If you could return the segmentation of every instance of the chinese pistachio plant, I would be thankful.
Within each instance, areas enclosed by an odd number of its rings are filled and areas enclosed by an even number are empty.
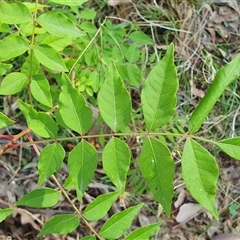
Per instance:
[[[43,226],[37,237],[49,234],[66,234],[75,230],[82,221],[89,227],[92,234],[81,239],[117,239],[123,236],[127,239],[149,239],[159,229],[161,221],[137,229],[131,232],[128,230],[144,204],[132,206],[114,214],[97,230],[91,226],[91,222],[103,219],[115,202],[127,194],[126,186],[130,164],[134,161],[155,200],[162,206],[166,215],[170,218],[174,191],[175,163],[171,150],[163,139],[168,136],[179,138],[183,144],[181,155],[182,176],[186,187],[195,200],[217,219],[219,218],[215,199],[219,170],[214,156],[201,145],[205,142],[214,145],[233,158],[240,160],[240,137],[216,141],[198,136],[198,132],[205,119],[227,86],[239,77],[240,65],[240,55],[219,70],[207,93],[193,112],[187,123],[188,129],[184,132],[178,133],[164,132],[164,127],[174,120],[179,85],[174,60],[174,45],[170,44],[164,56],[152,69],[144,80],[145,69],[138,66],[145,61],[145,56],[139,51],[141,45],[154,45],[149,37],[132,26],[122,24],[114,25],[107,20],[97,29],[93,23],[97,12],[90,9],[78,10],[87,0],[52,0],[45,3],[33,2],[0,2],[0,30],[2,37],[0,41],[0,71],[1,77],[0,96],[16,95],[19,112],[25,117],[27,126],[21,133],[11,136],[0,135],[4,138],[9,138],[9,142],[1,149],[0,154],[13,147],[31,145],[38,156],[38,188],[25,195],[14,204],[18,206],[25,206],[37,208],[49,208],[57,204],[63,195],[72,207],[72,214],[59,214],[52,217]],[[78,201],[82,199],[84,194],[94,177],[98,164],[102,164],[104,172],[113,186],[109,193],[99,195],[82,211],[76,206],[68,194],[69,190],[75,190]],[[133,109],[129,89],[134,87],[141,89],[140,95],[142,119],[140,129],[132,128],[136,113]],[[108,128],[107,132],[100,128],[98,133],[94,135],[88,134],[96,123],[94,108],[99,110],[99,118]],[[134,160],[131,148],[125,139],[138,136],[140,153]],[[67,161],[68,176],[62,184],[56,176],[65,159]],[[67,156],[61,142],[74,139],[78,142]],[[0,128],[14,124],[14,120],[0,112]],[[13,208],[0,209],[0,220],[4,221],[7,216],[13,213]],[[101,153],[90,141],[92,137],[101,139]],[[42,187],[50,178],[56,183],[54,188]],[[74,136],[62,136],[63,131],[73,131]],[[38,136],[41,140],[33,142],[33,135]],[[44,148],[39,151],[38,145],[45,143]],[[131,33],[126,38],[126,26]],[[17,143],[24,136],[25,142]]]

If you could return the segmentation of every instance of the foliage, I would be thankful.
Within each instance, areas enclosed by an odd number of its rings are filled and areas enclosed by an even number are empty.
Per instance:
[[[127,239],[149,239],[160,226],[161,222],[142,227],[128,234],[127,232],[137,214],[143,208],[144,204],[133,206],[113,215],[104,223],[99,232],[92,228],[89,222],[98,220],[103,218],[117,199],[125,196],[129,170],[131,163],[131,149],[124,139],[139,136],[142,147],[138,161],[140,170],[153,196],[162,206],[167,216],[170,217],[174,192],[173,180],[175,175],[175,167],[173,155],[165,140],[177,136],[184,144],[182,155],[182,174],[185,185],[193,197],[218,220],[218,215],[215,199],[219,170],[214,156],[199,143],[203,141],[213,144],[230,156],[239,160],[240,140],[236,138],[217,141],[201,138],[194,134],[198,131],[216,102],[228,85],[239,77],[240,56],[219,70],[210,89],[193,113],[188,123],[189,130],[186,133],[176,120],[176,127],[181,131],[164,132],[165,126],[173,124],[176,104],[176,95],[178,88],[178,80],[174,60],[174,45],[170,44],[164,56],[153,68],[144,82],[144,68],[138,67],[146,60],[139,50],[142,45],[154,45],[153,41],[133,25],[125,24],[113,25],[108,19],[97,30],[92,20],[97,16],[95,11],[86,8],[81,14],[82,20],[78,21],[79,13],[77,7],[86,2],[81,0],[69,1],[51,0],[47,6],[36,3],[14,3],[0,2],[0,22],[8,34],[0,42],[0,72],[2,77],[0,95],[11,95],[18,94],[18,106],[27,123],[28,127],[1,150],[1,155],[7,149],[13,146],[18,139],[26,134],[30,140],[27,144],[32,145],[39,156],[38,168],[39,178],[38,185],[43,185],[51,176],[59,189],[41,188],[33,190],[16,202],[16,206],[25,206],[43,208],[54,206],[63,194],[73,207],[73,214],[56,215],[46,222],[38,236],[55,233],[62,234],[74,231],[82,220],[94,234],[81,239],[115,239],[124,235]],[[93,179],[97,167],[99,154],[96,148],[90,144],[88,132],[93,126],[94,121],[92,110],[94,104],[98,106],[102,120],[110,129],[111,133],[99,133],[97,137],[103,137],[103,151],[101,155],[102,165],[107,177],[115,187],[115,191],[98,196],[83,212],[79,211],[68,196],[68,189],[75,189],[78,200],[81,200],[88,186]],[[75,138],[80,140],[67,157],[69,175],[62,186],[54,175],[60,168],[66,154],[61,144],[60,129],[71,130],[78,134]],[[138,131],[132,128],[132,122],[135,117],[129,92],[129,87],[138,87],[142,84],[141,96],[142,112],[145,125]],[[50,143],[39,154],[35,144],[31,139],[30,130]],[[0,113],[0,127],[3,128],[14,123],[10,117]],[[12,62],[21,56],[25,59],[19,72],[13,68]],[[15,210],[12,209],[0,209],[0,220],[2,221]],[[56,4],[67,5],[69,10],[50,9]],[[27,101],[21,94],[26,88],[28,93]],[[126,30],[127,26],[131,32],[126,40]]]

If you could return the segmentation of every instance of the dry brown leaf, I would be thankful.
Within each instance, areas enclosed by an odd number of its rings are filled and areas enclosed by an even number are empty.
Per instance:
[[[205,92],[203,90],[199,89],[197,89],[195,84],[194,84],[192,80],[190,80],[191,89],[191,93],[195,96],[202,98],[205,96]]]
[[[186,195],[186,191],[183,189],[181,189],[181,190],[176,201],[174,202],[174,206],[175,208],[179,208],[182,204],[184,201]]]
[[[218,235],[212,238],[212,240],[239,240],[240,238],[240,234],[236,233],[231,233],[233,234],[229,233],[231,234],[224,234]]]

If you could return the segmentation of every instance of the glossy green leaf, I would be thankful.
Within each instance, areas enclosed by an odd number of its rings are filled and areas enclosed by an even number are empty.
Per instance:
[[[33,76],[30,86],[31,92],[34,98],[40,103],[50,108],[52,108],[53,107],[51,94],[50,91],[50,86],[48,80],[42,75],[37,75]]]
[[[61,196],[61,192],[53,189],[47,188],[41,188],[43,189],[38,189],[31,191],[33,192],[28,193],[15,203],[16,206],[25,206],[37,208],[46,208],[51,207],[57,204],[60,199]]]
[[[84,140],[81,141],[81,142],[77,144],[74,149],[70,152],[68,159],[69,176],[66,181],[65,184],[66,187],[74,187],[76,190],[78,199],[81,199],[87,187],[93,178],[94,174],[95,169],[96,171],[98,155],[96,150],[91,144]],[[70,185],[68,186],[69,181]]]
[[[118,238],[126,232],[129,227],[130,227],[133,220],[143,206],[145,204],[139,204],[139,205],[132,207],[130,207],[121,212],[119,212],[110,217],[104,224],[101,229],[99,233],[101,237],[109,239],[116,239]]]
[[[7,71],[11,69],[13,65],[12,64],[8,64],[0,63],[0,76],[3,76]]]
[[[124,239],[127,240],[138,240],[143,239],[145,240],[150,239],[151,235],[152,237],[158,229],[162,223],[163,222],[157,222],[159,223],[154,223],[137,229],[130,234]]]
[[[38,184],[40,185],[42,184],[49,179],[51,175],[57,171],[61,166],[65,156],[65,152],[62,146],[58,143],[53,143],[43,148],[40,154],[38,164],[38,169],[39,175]]]
[[[12,120],[5,115],[1,112],[0,113],[0,129],[4,128],[15,123],[16,122]]]
[[[68,71],[62,58],[59,54],[58,52],[57,52],[52,48],[47,45],[38,45],[40,46],[36,46],[33,51],[36,58],[42,65],[54,71],[64,72],[68,72]]]
[[[43,137],[47,138],[54,137],[57,135],[58,128],[56,122],[47,114],[42,112],[38,112],[30,105],[21,101],[22,100],[18,99],[18,104],[27,121],[27,124],[30,129],[40,136]]]
[[[73,87],[70,81],[64,73],[62,79],[63,81],[62,90],[60,94],[59,101],[59,112],[64,123],[67,126],[71,129],[83,135],[84,134],[91,128],[92,124],[92,112],[90,108],[86,105],[86,102],[84,98],[81,93],[80,93],[74,88]]]
[[[9,208],[3,209],[0,208],[0,222],[4,221],[7,217],[13,213],[13,209]]]
[[[20,3],[17,2],[13,3],[0,2],[0,22],[10,24],[18,24],[32,21],[32,16],[29,10],[24,4]]]
[[[48,32],[53,36],[62,37],[69,36],[67,37],[75,38],[80,37],[86,35],[76,27],[74,23],[65,15],[61,13],[52,11],[49,11],[45,13],[40,15],[37,20],[38,24],[39,24]]]
[[[170,216],[171,210],[172,200],[174,187],[173,186],[173,182],[175,169],[175,165],[170,152],[166,145],[156,139],[150,138],[146,138],[145,142],[144,142],[142,150],[139,161],[140,161],[140,170],[148,185],[155,199],[160,202],[162,206],[168,217]]]
[[[25,39],[22,38],[22,37],[15,35],[11,35],[5,38],[0,41],[0,61],[5,61],[16,57],[23,54],[25,52],[29,49],[29,46]]]
[[[107,125],[115,132],[123,129],[130,122],[131,118],[131,100],[128,92],[125,87],[121,78],[114,64],[110,64],[109,69],[108,76],[106,80],[103,84],[99,92],[98,97],[98,103],[100,112],[102,117]]]
[[[125,188],[127,176],[127,173],[129,169],[131,156],[129,148],[127,144],[118,138],[112,138],[107,144],[103,150],[102,157],[102,161],[104,170],[106,174],[121,193],[125,193]]]
[[[77,216],[73,214],[61,214],[53,216],[49,221],[48,221],[45,223],[42,229],[37,236],[38,237],[40,237],[47,234],[54,234],[52,233],[61,234],[65,234],[73,232],[78,226],[80,221],[78,216]]]
[[[218,168],[214,157],[205,149],[199,144],[195,141],[191,139],[187,139],[186,144],[185,142],[182,158],[182,174],[185,184],[187,188],[190,192],[193,197],[205,208],[218,220],[218,214],[215,201],[216,195],[217,182],[219,174]]]
[[[232,138],[219,141],[220,142],[215,142],[215,143],[220,149],[231,157],[236,159],[239,160],[240,160],[240,137],[235,137],[237,138]]]
[[[103,194],[97,197],[94,201],[90,203],[84,211],[83,215],[84,217],[85,218],[90,221],[96,221],[104,217],[107,213],[111,207],[118,197],[119,196],[119,192],[110,192],[112,193]]]
[[[214,106],[217,101],[229,84],[238,79],[240,72],[240,53],[234,60],[220,69],[217,73],[213,82],[213,83],[210,88],[202,99],[190,118],[189,125],[189,132],[194,133],[198,131],[207,116]]]
[[[2,80],[0,88],[0,95],[12,95],[17,93],[23,90],[23,88],[27,85],[28,81],[28,79],[26,75],[22,73],[17,72],[13,72],[9,74]]]
[[[88,1],[89,0],[50,0],[50,2],[56,3],[64,5],[73,6],[79,6]]]
[[[96,237],[92,235],[90,236],[86,236],[79,239],[81,240],[96,240]]]
[[[141,97],[143,112],[146,125],[149,131],[154,130],[164,125],[169,122],[173,115],[175,111],[176,99],[176,94],[178,87],[178,80],[174,63],[174,47],[172,43],[168,49],[164,57],[160,61],[152,70],[148,76],[145,82],[142,90]]]
[[[136,31],[134,32],[129,35],[129,39],[131,39],[134,43],[142,45],[153,45],[154,43],[152,39],[147,35],[142,32],[138,31]]]

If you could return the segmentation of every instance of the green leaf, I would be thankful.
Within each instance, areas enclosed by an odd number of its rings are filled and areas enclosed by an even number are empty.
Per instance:
[[[16,122],[12,120],[5,115],[1,112],[0,113],[0,129],[4,128],[15,123]]]
[[[65,234],[73,232],[78,226],[80,221],[78,216],[77,216],[73,214],[58,214],[60,215],[53,216],[49,221],[45,223],[42,229],[37,236],[38,237],[40,237],[47,234],[54,234],[52,233],[61,234]]]
[[[58,37],[51,35],[47,36],[42,42],[42,44],[46,44],[53,48],[54,49],[58,52],[59,52],[65,49],[65,48],[73,43],[73,39],[69,37]]]
[[[0,2],[0,22],[8,24],[18,24],[32,21],[32,16],[29,10],[24,4],[20,3],[12,3]]]
[[[11,69],[13,65],[12,64],[8,64],[0,63],[0,76],[3,76],[7,71]]]
[[[48,32],[52,35],[59,37],[63,37],[67,36],[73,38],[82,37],[80,36],[85,36],[85,34],[77,28],[73,22],[65,15],[61,13],[49,11],[45,13],[40,15],[37,20],[38,24],[39,24]]]
[[[110,192],[112,193],[103,194],[99,196],[91,203],[90,203],[84,211],[83,215],[84,217],[85,218],[90,221],[96,221],[104,217],[107,213],[111,207],[114,202],[115,202],[119,195],[119,192]]]
[[[108,77],[102,86],[98,94],[98,103],[100,112],[102,117],[107,125],[115,132],[123,129],[130,122],[131,118],[131,99],[115,66],[112,63],[109,67]]]
[[[67,72],[68,72],[68,70],[63,60],[59,54],[58,52],[57,52],[52,48],[46,45],[38,45],[40,46],[36,46],[33,51],[36,58],[42,65],[54,71]]]
[[[153,45],[154,43],[152,39],[148,36],[142,32],[138,31],[136,31],[134,32],[129,35],[129,39],[131,39],[134,43],[142,45]]]
[[[131,156],[129,148],[127,144],[118,138],[113,137],[107,144],[104,149],[102,155],[102,161],[104,170],[106,174],[110,179],[115,186],[117,187],[121,194],[125,192],[125,188],[127,176],[127,173],[129,169]]]
[[[76,190],[78,199],[81,199],[88,185],[91,181],[94,175],[94,171],[96,170],[97,164],[97,159],[98,159],[96,150],[91,144],[84,140],[82,140],[70,153],[68,158],[69,176],[66,180],[65,185],[67,187],[68,187],[66,183],[67,183],[71,182],[70,187],[74,187]]]
[[[218,168],[215,160],[213,156],[205,149],[199,144],[195,141],[191,139],[187,139],[186,144],[185,142],[182,158],[182,175],[187,188],[190,192],[193,197],[205,208],[218,220],[218,214],[215,202],[216,194],[216,187],[219,174]]]
[[[7,217],[13,213],[13,209],[9,208],[5,208],[7,209],[0,209],[0,222],[4,221]]]
[[[53,107],[51,94],[50,92],[50,88],[48,80],[42,75],[34,75],[30,84],[30,89],[33,96],[38,102],[50,108],[52,108]]]
[[[139,48],[137,44],[132,44],[128,46],[127,46],[124,48],[123,49],[124,55],[128,62],[130,63],[134,63],[138,61],[140,56],[140,53]]]
[[[198,131],[207,116],[214,106],[217,101],[229,84],[238,79],[240,71],[240,53],[234,60],[219,70],[216,75],[212,85],[206,94],[201,100],[199,104],[193,113],[190,119],[189,124],[189,131],[190,133],[194,133]]]
[[[42,137],[48,138],[55,137],[57,134],[58,128],[56,123],[48,114],[40,112],[38,112],[30,105],[21,101],[22,100],[18,99],[18,104],[27,121],[28,127],[37,134]]]
[[[63,81],[62,90],[60,94],[59,101],[59,112],[64,124],[71,129],[83,135],[84,134],[91,128],[92,124],[92,112],[90,108],[86,105],[86,102],[84,98],[81,93],[80,93],[74,88],[73,87],[70,81],[67,76],[63,73],[62,79]]]
[[[130,234],[124,239],[126,240],[138,240],[143,239],[145,240],[150,239],[151,235],[152,237],[158,229],[162,222],[157,222],[159,223],[154,223],[146,226],[140,227],[142,228],[137,229]]]
[[[96,240],[96,237],[92,235],[90,236],[86,236],[79,239],[81,240]]]
[[[173,186],[173,182],[175,169],[175,165],[170,152],[166,145],[165,145],[158,140],[151,138],[147,138],[144,142],[141,155],[139,160],[140,162],[140,170],[143,176],[146,180],[155,199],[160,202],[168,217],[170,216],[171,210],[172,200],[174,187]]]
[[[12,95],[17,93],[23,90],[23,88],[27,85],[28,81],[28,79],[26,75],[22,73],[16,72],[12,72],[5,77],[1,83],[0,90],[0,95]]]
[[[169,122],[173,115],[175,111],[176,99],[176,94],[178,87],[178,81],[176,71],[174,64],[174,47],[172,43],[168,49],[164,57],[160,61],[152,70],[148,76],[142,89],[141,98],[144,117],[146,124],[148,130],[150,131],[160,127],[164,125]]]
[[[240,160],[240,137],[235,137],[237,138],[232,138],[219,141],[220,142],[215,142],[215,143],[220,149],[231,157],[236,159],[239,160]]]
[[[50,0],[50,2],[56,3],[64,5],[73,6],[79,6],[88,1],[89,0]]]
[[[41,189],[37,189],[25,195],[19,200],[14,204],[17,206],[25,206],[37,208],[47,208],[56,205],[59,200],[61,196],[61,192],[53,189],[47,188],[43,188]]]
[[[142,208],[144,204],[139,204],[139,205],[128,208],[121,212],[119,212],[110,217],[104,224],[101,229],[99,233],[101,237],[109,239],[116,239],[118,238],[125,233],[128,228],[130,227],[133,220],[138,213],[141,208]]]
[[[0,61],[5,61],[16,57],[23,54],[25,52],[29,49],[29,46],[25,39],[22,38],[22,37],[15,35],[11,35],[5,38],[0,41]]]
[[[0,32],[6,33],[4,32],[10,32],[11,30],[9,26],[10,25],[8,25],[4,23],[0,23]]]
[[[38,184],[40,185],[42,184],[49,179],[51,175],[57,171],[61,166],[64,158],[65,156],[65,152],[62,146],[58,143],[53,143],[43,148],[40,154],[38,163],[38,167],[39,177]]]
[[[81,19],[91,20],[95,18],[97,14],[97,12],[91,9],[83,9],[85,10],[81,11],[80,16]]]

